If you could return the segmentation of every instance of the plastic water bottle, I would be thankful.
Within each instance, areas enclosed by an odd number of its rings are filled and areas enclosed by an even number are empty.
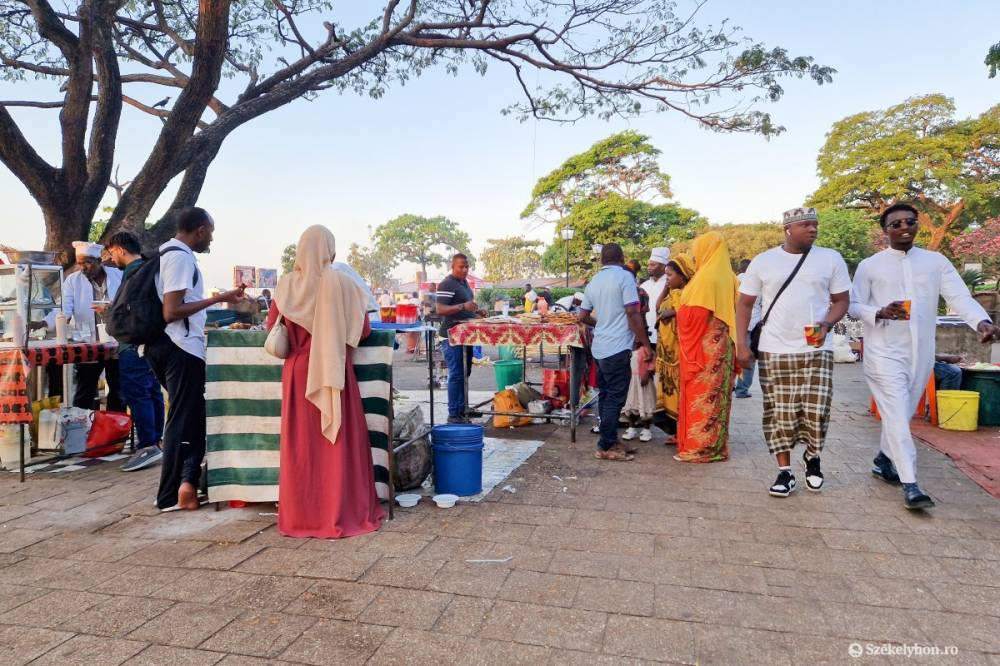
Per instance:
[[[64,313],[60,311],[56,317],[56,339],[58,344],[63,345],[68,344],[68,327],[67,318]]]

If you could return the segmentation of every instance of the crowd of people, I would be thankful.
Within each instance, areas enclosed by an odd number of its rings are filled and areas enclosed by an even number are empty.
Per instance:
[[[817,246],[818,218],[814,208],[796,208],[783,213],[784,243],[739,263],[739,276],[732,269],[730,250],[720,234],[711,231],[692,240],[689,253],[670,254],[667,248],[653,248],[647,268],[649,279],[637,285],[638,263],[626,261],[621,247],[614,242],[602,246],[600,271],[588,282],[580,308],[580,323],[593,328],[592,356],[597,366],[599,387],[597,459],[608,461],[631,461],[637,451],[631,440],[650,441],[652,423],[664,430],[667,445],[676,445],[675,461],[691,463],[723,462],[729,458],[728,438],[732,398],[748,398],[757,365],[763,398],[762,428],[768,450],[775,460],[778,475],[767,491],[775,497],[787,497],[798,487],[790,455],[801,445],[805,488],[819,493],[824,483],[821,460],[829,424],[833,392],[832,328],[848,313],[864,323],[864,373],[882,418],[881,442],[871,471],[885,482],[902,485],[904,506],[913,509],[933,507],[933,501],[917,484],[916,449],[908,425],[933,371],[954,385],[956,358],[935,356],[934,342],[939,297],[987,343],[1000,339],[1000,331],[970,293],[954,267],[943,255],[914,246],[919,224],[917,208],[901,202],[885,210],[879,219],[889,247],[861,262],[852,281],[844,260],[837,251]],[[618,428],[623,419],[627,428],[619,438]]]
[[[907,508],[930,508],[934,502],[917,484],[916,451],[908,424],[932,371],[954,383],[953,358],[935,355],[934,340],[939,296],[987,342],[1000,340],[1000,333],[944,255],[913,246],[919,226],[916,208],[897,203],[879,217],[889,247],[860,263],[852,281],[843,258],[834,250],[817,246],[818,221],[815,209],[798,207],[783,214],[784,243],[732,267],[730,250],[720,233],[710,231],[695,238],[686,254],[653,247],[642,283],[638,261],[627,262],[620,244],[608,243],[601,248],[601,266],[583,291],[550,303],[545,290],[528,289],[526,307],[574,310],[586,331],[599,389],[596,457],[603,461],[631,461],[636,455],[634,440],[652,441],[654,424],[664,431],[679,463],[715,463],[729,459],[729,422],[733,398],[749,397],[755,365],[759,367],[764,438],[778,470],[768,493],[785,498],[798,487],[790,456],[801,445],[806,489],[820,492],[824,483],[821,461],[828,429],[833,391],[832,328],[848,313],[864,323],[864,372],[882,419],[882,434],[872,473],[889,483],[901,484]],[[377,530],[384,516],[376,495],[360,389],[351,364],[352,349],[370,332],[369,316],[379,304],[362,278],[336,259],[334,236],[326,227],[314,226],[302,233],[293,270],[281,278],[273,298],[267,293],[268,329],[282,325],[290,348],[283,367],[278,528],[285,535],[331,538]],[[177,235],[144,260],[137,238],[124,231],[110,237],[106,248],[85,241],[75,244],[78,270],[65,278],[63,313],[70,321],[104,315],[144,272],[144,264],[156,260],[155,297],[162,306],[162,329],[143,345],[120,341],[117,360],[78,366],[73,405],[94,408],[100,374],[107,376],[109,409],[130,409],[138,434],[136,451],[122,469],[130,471],[163,462],[156,504],[163,511],[196,509],[203,502],[198,493],[205,449],[206,310],[219,303],[238,304],[246,300],[242,287],[207,297],[196,255],[210,249],[215,223],[203,208],[188,208],[177,214]],[[468,283],[468,258],[456,253],[448,276],[436,286],[436,309],[441,318],[441,347],[448,369],[449,423],[466,423],[464,384],[472,368],[470,348],[448,343],[449,328],[467,319],[484,316]],[[171,401],[165,414],[162,387]],[[113,266],[101,262],[105,248]]]

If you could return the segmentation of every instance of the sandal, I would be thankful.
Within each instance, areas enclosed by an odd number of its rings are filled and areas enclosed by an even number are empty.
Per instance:
[[[667,435],[667,436],[664,442],[664,446],[675,446],[677,443],[677,439],[675,435]]]
[[[595,451],[595,458],[608,461],[630,461],[634,460],[634,456],[621,450],[611,449],[606,451],[598,449],[600,450]]]

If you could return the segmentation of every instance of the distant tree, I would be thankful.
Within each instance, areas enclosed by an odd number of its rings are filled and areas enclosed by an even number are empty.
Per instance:
[[[296,257],[296,252],[297,248],[296,244],[289,244],[283,250],[281,258],[282,274],[292,273]]]
[[[991,46],[988,52],[985,61],[989,71],[989,78],[994,78],[1000,68],[1000,42]]]
[[[965,260],[977,261],[983,264],[984,273],[1000,278],[1000,216],[985,221],[974,228],[967,229],[951,242],[951,248],[955,255]]]
[[[357,243],[352,243],[350,247],[347,262],[372,288],[382,288],[388,286],[391,275],[392,266],[386,257],[374,249],[361,246]]]
[[[521,214],[522,218],[534,216],[547,221],[563,219],[576,204],[586,199],[599,199],[613,192],[627,200],[668,199],[672,196],[669,185],[670,176],[660,171],[657,159],[661,152],[650,143],[648,137],[630,129],[610,136],[595,143],[586,151],[572,156],[556,169],[538,180],[532,192],[532,199]]]
[[[566,217],[556,226],[554,238],[543,256],[543,266],[548,273],[559,275],[565,271],[566,248],[567,242],[561,239],[561,230],[568,225],[574,229],[574,238],[568,242],[571,274],[582,278],[595,267],[598,259],[592,249],[592,245],[616,242],[622,245],[627,258],[634,258],[645,264],[653,247],[667,245],[692,237],[708,224],[696,211],[671,203],[658,205],[626,199],[615,192],[600,198],[590,198],[577,203]]]
[[[919,209],[922,230],[926,235],[926,246],[933,250],[942,249],[947,239],[961,230],[973,216],[996,211],[1000,205],[1000,104],[974,118],[956,121],[954,103],[950,98],[936,94],[911,99],[881,111],[859,113],[834,123],[817,161],[821,184],[809,203],[821,208],[856,208],[877,215],[893,203],[902,200],[912,201]]]
[[[487,245],[480,255],[484,270],[484,278],[490,282],[501,282],[517,278],[534,278],[541,274],[542,255],[537,249],[545,244],[538,240],[529,240],[518,237],[509,237],[498,239],[491,239],[487,241]]]
[[[831,209],[819,211],[819,231],[817,241],[818,245],[836,250],[842,255],[852,273],[860,262],[877,251],[878,240],[881,235],[881,229],[876,218],[872,215],[861,210]]]
[[[782,244],[784,237],[781,225],[775,223],[764,222],[748,224],[736,224],[732,223],[707,226],[698,231],[718,231],[726,241],[732,262],[736,265],[741,259],[752,259],[759,254],[769,249]],[[671,252],[687,252],[690,248],[690,239],[672,244]]]
[[[374,234],[375,249],[380,256],[384,257],[390,269],[404,262],[412,262],[420,265],[425,274],[428,266],[442,266],[448,258],[442,252],[451,254],[461,252],[469,256],[470,266],[475,264],[469,249],[470,239],[467,233],[461,230],[456,223],[443,216],[428,218],[410,214],[404,214],[378,227]]]

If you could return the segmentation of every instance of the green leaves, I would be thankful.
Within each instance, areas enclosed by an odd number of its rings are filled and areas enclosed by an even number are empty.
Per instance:
[[[610,136],[594,144],[587,150],[569,158],[559,167],[540,179],[532,190],[532,199],[521,214],[522,218],[537,215],[543,218],[553,213],[561,217],[578,202],[588,198],[598,198],[612,191],[630,200],[651,197],[671,198],[669,175],[661,172],[656,159],[661,152],[649,142],[649,137],[630,130]]]
[[[451,254],[461,252],[469,256],[470,267],[475,263],[469,249],[470,241],[468,234],[460,229],[457,223],[443,216],[428,218],[411,214],[404,214],[380,226],[374,233],[375,249],[392,268],[403,262],[412,262],[421,265],[422,270],[426,272],[427,266],[442,266],[449,257],[442,253]]]
[[[909,99],[884,110],[858,113],[834,124],[817,159],[821,184],[810,200],[811,205],[824,208],[855,208],[877,213],[898,200],[912,200],[924,214],[922,221],[928,228],[931,250],[941,247],[950,233],[964,227],[973,214],[995,210],[1000,194],[1000,107],[994,107],[975,119],[956,120],[954,102],[944,95],[934,94]]]
[[[535,240],[527,240],[520,237],[508,237],[499,239],[490,239],[480,256],[484,266],[484,278],[490,282],[501,282],[517,278],[534,278],[540,274],[542,256],[538,249],[545,244],[541,241]]]

